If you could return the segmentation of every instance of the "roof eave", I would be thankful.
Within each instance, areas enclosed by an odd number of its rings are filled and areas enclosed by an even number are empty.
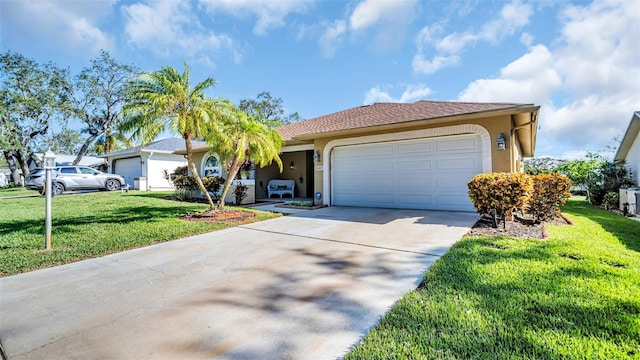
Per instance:
[[[629,151],[635,140],[640,132],[640,111],[635,111],[619,147],[614,157],[614,162],[617,163],[625,161]]]
[[[434,124],[466,120],[492,116],[520,114],[520,113],[533,112],[537,113],[539,107],[532,104],[525,104],[507,108],[453,115],[423,119],[405,121],[389,124],[359,127],[355,128],[324,132],[304,134],[293,137],[287,141],[293,140],[302,141],[329,137],[350,135],[360,133],[364,130],[375,131],[382,131],[390,129],[395,129],[419,126],[425,124]]]

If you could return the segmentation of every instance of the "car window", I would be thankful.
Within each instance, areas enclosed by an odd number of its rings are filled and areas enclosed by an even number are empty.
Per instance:
[[[96,172],[95,170],[90,168],[80,167],[79,169],[82,174],[86,174],[95,175],[97,174],[97,170]]]
[[[67,174],[73,174],[77,173],[76,168],[74,167],[61,167],[60,169],[60,173]]]

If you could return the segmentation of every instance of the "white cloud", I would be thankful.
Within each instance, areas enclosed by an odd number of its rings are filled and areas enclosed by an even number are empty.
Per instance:
[[[332,23],[325,24],[326,28],[323,34],[319,39],[320,47],[324,57],[330,58],[335,55],[336,49],[340,42],[342,37],[346,30],[346,24],[344,20],[337,20]]]
[[[640,39],[640,26],[635,18],[640,5],[638,1],[611,1],[595,1],[585,6],[567,6],[562,13],[563,26],[560,36],[553,41],[557,48],[550,49],[542,45],[531,46],[528,53],[501,69],[499,76],[488,79],[479,79],[469,84],[458,98],[464,101],[502,101],[542,104],[538,137],[538,153],[574,155],[579,151],[601,151],[615,137],[623,133],[633,112],[639,108],[638,96],[640,90],[640,53],[637,49]]]
[[[13,37],[21,38],[26,37],[33,38],[43,46],[52,46],[64,48],[72,52],[83,52],[95,56],[101,49],[112,51],[115,47],[113,38],[99,27],[98,23],[112,13],[112,8],[116,2],[115,0],[97,0],[90,3],[54,0],[43,0],[39,1],[16,1],[2,2],[2,21],[10,23],[15,33]]]
[[[382,22],[388,22],[395,23],[406,22],[408,18],[414,10],[416,4],[416,0],[394,1],[364,0],[357,5],[351,15],[349,21],[351,30],[360,30],[368,28]]]
[[[393,89],[389,86],[377,86],[368,90],[365,94],[365,98],[363,104],[368,105],[377,102],[397,102],[404,103],[413,102],[424,99],[432,93],[432,90],[423,84],[417,84],[415,85],[408,85],[399,98],[393,98],[388,92]]]
[[[125,31],[130,44],[136,47],[150,50],[160,56],[168,57],[172,55],[185,56],[198,59],[200,63],[213,65],[211,58],[205,59],[210,51],[217,52],[228,50],[234,54],[234,60],[239,61],[237,50],[232,39],[227,34],[217,34],[212,31],[202,29],[188,2],[170,1],[157,1],[146,4],[140,3],[122,7],[126,20]]]
[[[245,17],[250,14],[257,17],[256,23],[253,29],[254,34],[261,36],[267,35],[268,31],[274,28],[280,27],[285,25],[285,18],[291,13],[303,13],[313,6],[313,1],[283,0],[276,1],[270,0],[200,0],[199,2],[206,8],[208,12],[214,15],[219,11],[224,11],[238,17]]]
[[[435,73],[441,69],[453,66],[457,64],[460,60],[459,56],[435,56],[432,60],[426,59],[420,52],[413,57],[412,63],[413,71],[417,73],[424,74],[431,74]]]
[[[372,31],[374,39],[373,44],[378,51],[387,51],[398,47],[404,37],[407,26],[412,22],[416,15],[417,0],[399,0],[391,1],[369,0],[363,0],[357,4],[349,18],[349,29],[357,35],[363,35],[367,31]]]
[[[518,30],[526,25],[534,12],[529,4],[523,4],[518,0],[516,0],[503,6],[497,19],[485,23],[479,32],[467,31],[461,33],[455,32],[442,37],[437,36],[442,30],[441,26],[431,27],[427,26],[421,30],[416,39],[418,51],[413,60],[413,72],[420,74],[432,74],[443,68],[449,67],[458,64],[460,55],[467,46],[483,41],[495,44],[507,37],[512,35]],[[433,59],[429,60],[425,55],[426,49],[431,46],[436,50]]]
[[[494,79],[480,79],[470,83],[467,87],[459,96],[459,100],[466,101],[499,102],[547,103],[551,93],[560,89],[562,85],[562,79],[553,66],[553,57],[550,51],[543,45],[538,45],[531,48],[528,53],[501,69],[499,77]]]

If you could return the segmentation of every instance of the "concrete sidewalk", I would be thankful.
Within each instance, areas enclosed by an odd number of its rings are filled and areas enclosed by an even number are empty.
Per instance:
[[[0,340],[9,359],[258,359],[331,359],[343,356],[403,294],[417,286],[428,267],[468,230],[478,217],[472,213],[463,213],[331,207],[310,211],[66,265],[0,279]]]

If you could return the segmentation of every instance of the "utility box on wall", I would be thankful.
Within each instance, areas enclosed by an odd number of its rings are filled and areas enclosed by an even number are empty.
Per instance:
[[[639,214],[637,206],[640,199],[640,188],[629,188],[625,189],[619,189],[619,209],[626,214]]]
[[[147,189],[146,181],[146,177],[138,177],[134,178],[134,183],[133,188],[137,190],[144,191],[148,190]]]

